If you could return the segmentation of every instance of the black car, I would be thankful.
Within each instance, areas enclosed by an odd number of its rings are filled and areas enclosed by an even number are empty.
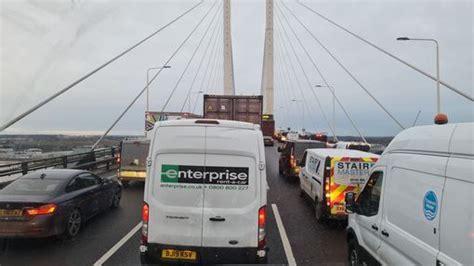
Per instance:
[[[88,171],[82,170],[55,169],[51,170],[41,170],[23,176],[8,185],[0,191],[0,238],[33,238],[59,235],[68,238],[75,237],[79,232],[84,222],[105,209],[118,207],[121,199],[121,185],[118,180],[102,178]]]
[[[295,177],[299,175],[300,169],[299,165],[305,150],[313,148],[326,148],[326,144],[327,143],[313,140],[288,140],[281,147],[277,148],[280,153],[279,164],[279,173],[284,176],[291,177]]]
[[[272,138],[273,137],[265,136],[264,137],[264,146],[274,146],[274,142]]]

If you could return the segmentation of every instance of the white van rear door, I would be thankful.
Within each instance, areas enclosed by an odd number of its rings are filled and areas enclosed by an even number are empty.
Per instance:
[[[203,196],[202,178],[199,178],[204,170],[204,149],[205,127],[159,127],[155,136],[152,154],[153,163],[151,169],[153,178],[149,180],[148,188],[149,220],[149,242],[172,245],[178,245],[201,246],[202,237],[202,218]]]
[[[256,247],[258,231],[258,210],[260,206],[260,173],[258,169],[259,161],[259,151],[258,132],[251,130],[239,130],[230,128],[208,127],[206,134],[206,171],[209,172],[210,182],[204,188],[203,234],[203,247]]]

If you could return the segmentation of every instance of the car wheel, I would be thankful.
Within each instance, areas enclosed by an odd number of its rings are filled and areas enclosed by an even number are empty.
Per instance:
[[[356,239],[350,239],[348,243],[348,264],[351,266],[357,266],[362,265],[361,260],[359,249],[359,246]]]
[[[324,221],[323,206],[323,202],[319,202],[318,199],[316,199],[314,204],[315,212],[315,217],[317,222],[321,222],[320,223]]]
[[[120,190],[114,194],[112,202],[111,207],[112,208],[114,209],[119,207],[121,199],[121,193],[122,195],[121,190]]]
[[[74,237],[77,236],[81,228],[82,224],[82,218],[79,209],[74,209],[69,215],[67,220],[66,229],[64,233],[64,236],[69,239]]]

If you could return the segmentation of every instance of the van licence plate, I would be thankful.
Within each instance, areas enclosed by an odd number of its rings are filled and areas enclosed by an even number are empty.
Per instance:
[[[194,251],[183,250],[163,249],[162,252],[161,257],[165,259],[175,259],[192,260],[196,260],[197,256],[197,253]]]
[[[0,217],[17,217],[22,216],[22,210],[20,209],[15,209],[11,210],[7,209],[0,209]]]

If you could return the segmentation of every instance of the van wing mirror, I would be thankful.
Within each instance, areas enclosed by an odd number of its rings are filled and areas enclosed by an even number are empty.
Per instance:
[[[347,192],[345,195],[345,207],[347,212],[350,213],[357,213],[358,207],[356,201],[356,193],[352,192]]]

